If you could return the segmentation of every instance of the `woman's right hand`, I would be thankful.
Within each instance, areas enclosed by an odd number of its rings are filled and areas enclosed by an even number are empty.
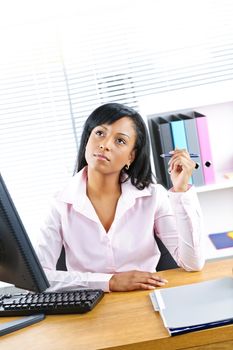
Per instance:
[[[141,271],[135,271],[122,272],[114,274],[111,278],[109,282],[109,290],[112,291],[118,291],[122,292],[122,291],[145,290],[151,290],[156,288],[154,287],[161,287],[165,285],[168,281],[158,276],[157,273],[153,273]]]

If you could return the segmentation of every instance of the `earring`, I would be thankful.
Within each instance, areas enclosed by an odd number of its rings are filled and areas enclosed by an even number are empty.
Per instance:
[[[124,170],[128,170],[130,166],[130,164],[126,164],[124,168],[126,169]]]

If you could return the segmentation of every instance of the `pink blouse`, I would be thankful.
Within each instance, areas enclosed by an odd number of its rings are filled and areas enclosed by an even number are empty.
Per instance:
[[[50,282],[50,290],[63,290],[83,287],[88,288],[99,288],[109,292],[109,281],[113,273],[134,270],[147,271],[151,272],[156,271],[156,267],[160,257],[160,252],[154,237],[154,231],[159,236],[174,258],[179,266],[189,271],[202,269],[204,262],[203,241],[204,237],[201,211],[194,186],[190,188],[187,192],[179,193],[168,191],[158,184],[153,184],[143,190],[139,190],[128,181],[121,185],[122,193],[118,201],[115,217],[111,227],[107,233],[101,223],[86,193],[87,172],[85,168],[72,178],[64,189],[55,195],[47,217],[41,229],[36,248],[38,256]],[[63,244],[66,252],[66,263],[68,271],[56,271],[56,264],[61,250]]]

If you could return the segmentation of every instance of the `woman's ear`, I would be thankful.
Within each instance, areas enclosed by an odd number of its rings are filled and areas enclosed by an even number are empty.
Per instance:
[[[131,164],[134,160],[136,155],[136,152],[134,148],[130,154],[129,159],[129,160]]]

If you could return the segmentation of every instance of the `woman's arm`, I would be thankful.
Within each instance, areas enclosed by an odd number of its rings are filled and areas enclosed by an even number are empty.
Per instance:
[[[188,182],[194,168],[195,168],[195,164],[190,158],[186,150],[175,150],[170,161],[170,167],[171,179],[173,183],[173,188],[168,192],[168,196],[164,192],[164,198],[161,202],[159,213],[157,215],[155,221],[155,230],[179,265],[180,266],[187,270],[201,270],[205,262],[204,253],[204,228],[202,214],[198,199],[196,193],[195,188],[190,186]]]

